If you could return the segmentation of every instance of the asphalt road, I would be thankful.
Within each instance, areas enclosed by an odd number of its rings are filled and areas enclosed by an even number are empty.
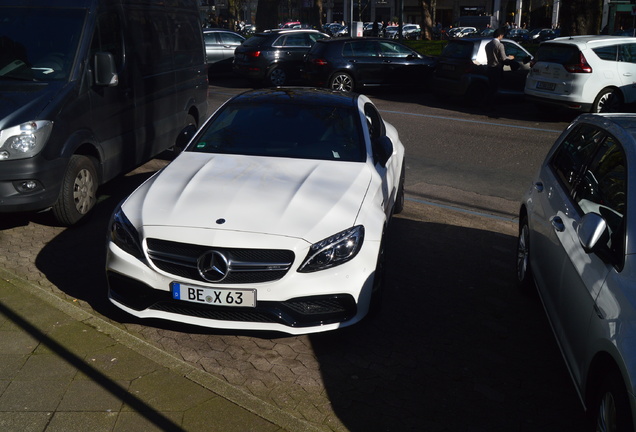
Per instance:
[[[581,431],[584,414],[536,295],[524,295],[516,289],[514,273],[517,199],[543,156],[568,119],[543,119],[522,103],[507,100],[496,113],[484,113],[451,103],[433,100],[428,94],[380,91],[370,94],[385,117],[397,127],[408,150],[406,210],[392,221],[389,234],[387,284],[381,314],[350,328],[318,335],[293,337],[277,334],[232,333],[135,319],[117,310],[107,301],[104,271],[104,243],[109,217],[116,204],[166,161],[159,159],[102,187],[96,212],[84,223],[69,230],[54,226],[48,214],[0,215],[0,266],[74,302],[79,307],[102,316],[144,340],[321,429],[331,431]],[[244,88],[240,82],[222,79],[209,88],[212,108]]]

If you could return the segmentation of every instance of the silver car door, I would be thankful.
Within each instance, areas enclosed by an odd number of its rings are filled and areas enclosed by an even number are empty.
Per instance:
[[[584,362],[588,341],[590,320],[596,312],[595,301],[608,274],[616,268],[621,268],[623,259],[624,231],[623,217],[626,203],[626,166],[624,154],[619,142],[610,135],[603,134],[598,137],[601,141],[597,150],[586,167],[573,193],[573,203],[576,211],[562,217],[562,231],[557,230],[557,235],[566,254],[560,286],[561,296],[557,307],[563,332],[561,346],[576,380],[580,382],[581,366]],[[582,222],[582,218],[589,213],[594,213],[603,217],[608,229],[607,235],[592,251],[584,249],[577,231]]]

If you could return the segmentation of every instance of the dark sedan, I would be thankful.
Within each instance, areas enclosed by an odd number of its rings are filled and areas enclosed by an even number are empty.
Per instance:
[[[366,86],[397,85],[426,86],[435,64],[434,58],[423,55],[397,42],[378,38],[339,38],[318,40],[306,56],[303,71],[304,77],[311,85],[330,88],[334,90],[345,91],[354,91]]]

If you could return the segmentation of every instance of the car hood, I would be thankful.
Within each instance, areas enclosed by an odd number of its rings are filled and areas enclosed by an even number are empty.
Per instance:
[[[124,211],[135,226],[167,226],[238,231],[301,238],[313,243],[354,225],[372,178],[371,169],[364,163],[212,154],[185,152],[138,189],[125,203]]]

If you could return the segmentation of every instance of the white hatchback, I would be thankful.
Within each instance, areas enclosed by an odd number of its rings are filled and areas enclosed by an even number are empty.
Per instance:
[[[586,112],[620,112],[624,104],[636,101],[636,39],[631,37],[605,36],[574,36],[558,38],[541,44],[534,58],[534,62],[526,80],[525,93],[529,99],[543,106],[555,105]]]

